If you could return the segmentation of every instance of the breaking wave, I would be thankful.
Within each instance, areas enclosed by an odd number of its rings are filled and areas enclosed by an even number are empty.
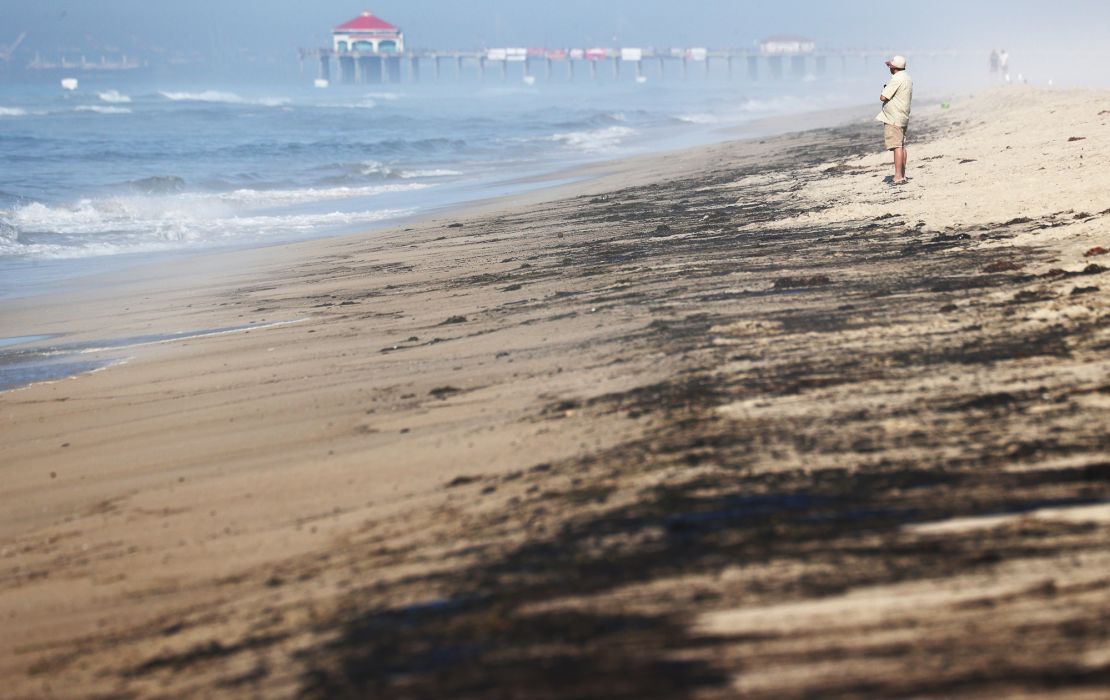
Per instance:
[[[166,99],[175,102],[192,102],[215,103],[242,105],[256,105],[270,107],[281,107],[289,104],[290,100],[286,98],[262,98],[254,100],[248,100],[235,93],[212,90],[197,92],[160,91],[159,94]]]
[[[322,107],[336,109],[348,109],[352,110],[359,109],[373,109],[377,108],[377,103],[374,99],[366,98],[357,102],[345,103],[324,103],[320,105]]]
[[[0,117],[9,116],[7,117],[23,116],[27,116],[27,111],[21,108],[0,107]]]
[[[185,180],[176,176],[154,176],[130,181],[123,184],[125,188],[143,194],[151,195],[162,194],[174,194],[184,192],[186,188]]]
[[[551,136],[548,140],[559,142],[570,148],[587,152],[601,152],[610,151],[620,146],[624,140],[637,132],[633,128],[621,126],[612,126],[606,128],[591,130],[560,133]]]
[[[348,187],[360,188],[369,183],[381,182],[394,183],[388,187],[395,188],[399,187],[403,190],[424,188],[432,185],[406,182],[413,180],[427,180],[462,176],[465,172],[449,168],[431,167],[407,169],[394,164],[387,164],[374,159],[355,163],[335,163],[319,166],[313,171],[320,174],[317,184],[329,189]]]
[[[432,178],[460,176],[464,174],[460,171],[445,169],[425,169],[421,170],[402,171],[399,176],[403,179]]]
[[[715,124],[722,122],[719,116],[712,114],[690,114],[686,115],[681,115],[676,118],[683,123],[700,125]]]
[[[441,168],[418,169],[412,170],[399,170],[378,161],[370,160],[362,163],[357,166],[358,173],[363,176],[379,176],[386,180],[395,178],[406,179],[432,178],[458,176],[464,174],[460,171]]]
[[[368,95],[369,98],[384,101],[399,101],[402,97],[400,94],[392,92],[373,92]]]
[[[130,97],[114,89],[98,93],[98,96],[101,101],[114,104],[125,103],[129,103],[132,101]]]
[[[383,184],[371,186],[261,190],[245,189],[223,192],[182,192],[184,181],[174,176],[133,181],[124,185],[136,193],[85,199],[67,205],[51,205],[40,202],[18,204],[0,212],[0,255],[51,259],[87,257],[132,252],[154,252],[192,246],[286,239],[315,232],[377,222],[409,214],[410,210],[365,208],[364,201],[383,194],[424,189],[432,185],[420,183]],[[289,207],[350,199],[343,211],[323,212],[290,211]]]
[[[85,112],[101,114],[132,114],[131,108],[107,106],[93,105],[82,105],[75,108],[74,111],[79,112]]]
[[[346,186],[320,188],[316,187],[296,189],[274,190],[242,189],[229,192],[213,194],[182,194],[181,198],[201,203],[216,201],[231,206],[254,209],[258,209],[318,202],[369,197],[385,194],[424,189],[431,185],[418,183],[392,184],[354,187]]]
[[[205,207],[181,197],[163,198],[117,197],[98,200],[86,199],[69,206],[55,207],[34,203],[0,214],[0,255],[41,259],[70,259],[129,253],[166,251],[196,246],[237,244],[299,237],[317,232],[369,224],[409,215],[412,211],[404,209],[387,209],[318,213],[276,214],[244,213],[210,200]]]

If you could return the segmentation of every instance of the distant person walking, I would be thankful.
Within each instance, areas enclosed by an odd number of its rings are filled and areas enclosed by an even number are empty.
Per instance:
[[[913,82],[907,71],[907,58],[899,55],[886,62],[892,76],[891,80],[885,85],[880,97],[883,107],[876,120],[884,123],[884,141],[886,149],[893,152],[895,172],[892,185],[902,185],[907,182],[906,173],[907,158],[906,139],[910,116],[913,91]]]
[[[999,55],[1000,70],[1004,81],[1008,83],[1011,82],[1009,69],[1010,57],[1009,53],[1004,49],[1002,49]]]
[[[990,57],[990,72],[992,76],[998,74],[1000,65],[1000,57],[998,51],[993,48]]]

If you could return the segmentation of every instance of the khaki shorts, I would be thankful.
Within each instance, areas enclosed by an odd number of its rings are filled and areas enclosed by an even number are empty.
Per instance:
[[[885,124],[884,135],[885,149],[892,150],[905,147],[907,127],[900,127],[888,124]]]

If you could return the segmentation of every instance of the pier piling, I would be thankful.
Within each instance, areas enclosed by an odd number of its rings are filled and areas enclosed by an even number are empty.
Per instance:
[[[768,63],[772,79],[776,80],[780,80],[784,78],[784,73],[783,56],[772,56],[768,59]]]
[[[806,77],[806,57],[803,55],[796,55],[791,57],[791,69],[792,77],[799,79]]]
[[[363,84],[380,84],[382,81],[382,58],[377,56],[360,56],[356,61],[356,81]]]

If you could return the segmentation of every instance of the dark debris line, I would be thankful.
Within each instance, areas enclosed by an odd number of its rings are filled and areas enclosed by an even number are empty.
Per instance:
[[[577,409],[660,416],[662,428],[634,444],[557,466],[551,471],[609,487],[530,495],[508,514],[467,523],[475,541],[521,527],[531,533],[527,544],[484,559],[463,572],[418,582],[450,603],[416,611],[354,605],[338,639],[309,656],[303,689],[305,697],[639,698],[680,697],[715,689],[728,696],[729,671],[711,661],[714,649],[751,641],[697,637],[688,626],[690,613],[724,606],[821,598],[864,586],[935,579],[988,570],[1001,562],[1091,551],[1099,537],[1089,526],[1048,524],[939,539],[907,537],[902,526],[953,517],[1009,513],[1110,501],[1110,464],[1096,461],[1066,469],[1000,470],[1008,463],[1097,454],[1107,447],[1104,420],[1076,429],[1077,406],[1066,385],[1028,393],[984,395],[936,406],[891,406],[882,412],[840,416],[837,423],[729,422],[716,417],[715,407],[743,398],[789,396],[816,389],[947,372],[985,371],[1017,360],[1070,358],[1092,333],[1091,324],[1062,325],[1028,337],[1009,331],[1006,308],[985,311],[959,333],[910,340],[884,349],[819,347],[790,340],[790,334],[888,327],[973,303],[982,290],[1024,289],[1032,280],[1018,271],[983,272],[1003,254],[970,248],[970,235],[863,222],[843,230],[777,225],[799,211],[796,204],[762,200],[760,191],[687,191],[689,183],[663,183],[576,203],[570,217],[586,233],[551,245],[510,278],[518,285],[570,274],[563,300],[642,306],[654,318],[637,337],[618,340],[693,358],[681,380],[574,404]],[[919,645],[887,650],[907,666],[944,656],[948,667],[809,688],[820,697],[883,697],[912,693],[956,695],[1010,689],[1095,688],[1110,681],[1110,670],[1076,668],[1064,659],[1105,642],[1108,611],[1105,606],[1084,618],[1028,624],[1021,635],[985,615],[983,638],[955,629],[925,633]],[[619,609],[523,613],[522,609],[567,595],[590,597],[669,577],[713,574],[730,565],[793,562],[799,576],[753,582],[739,590],[714,590],[658,602],[659,614],[622,614]],[[710,327],[771,314],[782,325],[782,354],[746,355],[762,363],[761,371],[738,380],[719,371],[737,350],[712,346]],[[663,485],[630,505],[606,506],[624,476],[704,464],[722,465],[732,476]],[[843,128],[823,147],[786,154],[801,166],[853,157],[864,133]],[[756,467],[782,450],[840,457],[840,468],[767,472]],[[588,284],[597,274],[626,270],[630,281],[621,298],[605,298]],[[770,170],[791,177],[781,163],[708,173],[699,185],[723,184]],[[760,292],[722,292],[727,276],[739,270],[763,276],[768,283]],[[917,417],[922,429],[904,437],[886,437],[877,424],[891,414]],[[849,661],[858,653],[847,648],[812,661]],[[547,528],[549,510],[572,511],[579,512]],[[1022,652],[1022,634],[1043,647],[1039,655]],[[1057,408],[1029,421],[1028,410],[1046,403]],[[806,305],[791,305],[789,292],[809,295]],[[729,672],[759,661],[758,650]],[[925,452],[902,458],[900,449],[917,447]],[[765,697],[795,697],[781,688]],[[1046,254],[1021,250],[1030,262]],[[765,222],[766,230],[735,228]],[[828,177],[851,175],[833,168]]]
[[[631,698],[732,697],[731,678],[768,665],[853,664],[881,657],[901,670],[803,689],[780,687],[747,697],[881,697],[1099,688],[1110,682],[1110,666],[1079,668],[1073,660],[1108,643],[1110,604],[1080,610],[1064,590],[1039,589],[1018,601],[990,601],[947,622],[898,622],[916,642],[877,650],[845,644],[792,655],[767,649],[819,636],[816,630],[734,637],[699,636],[689,625],[694,614],[723,608],[819,599],[867,586],[934,580],[988,571],[1002,563],[1084,555],[1105,545],[1105,529],[1046,523],[939,538],[909,536],[904,526],[953,517],[1010,513],[1110,501],[1106,415],[1085,416],[1078,399],[1082,392],[1110,393],[1110,383],[1078,388],[1052,373],[1052,364],[1089,353],[1097,322],[1064,324],[1024,336],[1012,329],[1014,309],[1045,301],[1027,298],[992,307],[981,300],[984,291],[1034,289],[1041,281],[995,262],[1018,255],[1031,263],[1048,255],[1036,249],[977,250],[967,232],[936,232],[888,220],[835,228],[785,224],[803,209],[799,199],[770,197],[793,179],[796,168],[849,160],[871,139],[870,130],[850,126],[768,163],[706,173],[702,181],[653,184],[564,204],[556,213],[575,227],[509,273],[453,281],[452,285],[527,285],[559,279],[565,291],[503,309],[506,324],[542,304],[557,310],[599,306],[634,309],[645,318],[640,331],[612,339],[613,346],[662,352],[682,363],[671,381],[627,392],[552,405],[551,416],[568,409],[652,417],[658,427],[633,443],[513,477],[522,493],[506,513],[467,516],[454,533],[483,552],[463,570],[352,592],[339,616],[316,623],[328,641],[299,654],[303,698]],[[981,393],[840,410],[808,418],[722,419],[717,408],[730,402],[940,376],[993,376],[1020,361],[1039,362],[1044,384],[1039,390]],[[601,597],[669,578],[714,575],[731,566],[759,568],[773,563],[797,573],[786,577],[752,573],[739,584],[672,590],[630,612],[609,604],[546,611],[543,605],[568,596]],[[775,324],[775,343],[759,347],[716,346],[711,328],[749,320]],[[841,340],[840,332],[871,330],[878,336],[945,313],[959,320],[957,331],[922,331],[872,347]],[[652,473],[718,465],[713,477],[666,481],[629,501],[620,497],[628,481]],[[1058,616],[1016,623],[1002,612],[1028,600],[1053,600]],[[765,173],[780,176],[767,190],[693,190]],[[387,604],[399,592],[425,591],[433,603],[404,609]],[[483,234],[530,225],[526,215],[486,223]],[[888,433],[882,426],[891,417],[912,419],[920,428],[907,434]],[[592,283],[602,272],[627,280],[619,292]],[[451,488],[491,491],[484,479],[468,477]],[[1048,469],[1035,466],[1052,457],[1071,458],[1074,467]],[[797,468],[785,456],[827,464],[834,467]],[[498,545],[521,531],[529,533],[526,544]],[[738,360],[758,369],[737,374],[725,369]],[[569,476],[578,484],[570,491],[548,485]],[[854,177],[850,169],[830,168],[824,177]],[[732,277],[740,271],[754,281],[740,290]],[[992,230],[995,238],[1028,221]]]

